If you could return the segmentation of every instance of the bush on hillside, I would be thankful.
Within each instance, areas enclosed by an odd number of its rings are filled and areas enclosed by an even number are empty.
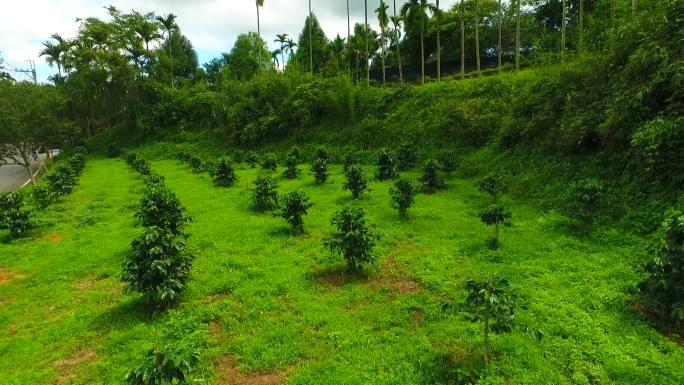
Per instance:
[[[328,165],[326,160],[317,158],[314,161],[312,165],[312,172],[314,176],[317,183],[321,184],[325,183],[330,176],[330,172],[328,170]]]
[[[492,174],[485,177],[479,181],[478,186],[480,192],[488,194],[491,198],[493,203],[496,204],[499,202],[500,195],[506,190],[506,186],[502,178],[496,175]]]
[[[338,229],[326,242],[327,246],[332,253],[341,254],[347,262],[349,271],[353,273],[361,272],[363,264],[370,263],[374,263],[377,258],[373,251],[376,240],[380,237],[370,227],[366,222],[364,210],[359,208],[351,208],[347,207],[340,211],[333,217],[331,223]]]
[[[271,153],[266,153],[263,157],[261,161],[261,166],[262,170],[267,171],[276,171],[277,167],[277,158],[275,154]]]
[[[297,162],[301,162],[302,158],[302,153],[301,149],[297,146],[292,146],[287,155],[288,159],[289,157],[293,157]]]
[[[441,170],[447,173],[451,173],[451,172],[455,171],[458,165],[455,154],[453,152],[442,150],[437,154],[437,160],[439,163]]]
[[[314,160],[319,159],[324,161],[329,164],[332,160],[332,156],[330,152],[328,151],[326,147],[322,146],[316,148],[314,155]]]
[[[34,187],[32,193],[33,198],[39,208],[44,209],[48,207],[56,198],[56,194],[51,190],[50,186],[45,184],[41,184]]]
[[[596,179],[586,179],[574,183],[571,187],[568,203],[565,209],[566,213],[579,222],[580,228],[580,232],[585,235],[590,234],[595,216],[600,209],[604,187],[602,183]]]
[[[357,165],[351,165],[347,171],[346,175],[346,179],[345,190],[350,190],[354,199],[358,199],[364,192],[368,190],[368,182],[361,167]]]
[[[389,191],[392,199],[392,207],[396,208],[402,218],[406,218],[408,210],[414,203],[416,192],[417,194],[418,189],[414,182],[409,179],[402,178],[397,181],[394,187]]]
[[[24,197],[19,193],[10,192],[8,193],[0,193],[0,229],[9,229],[10,233],[10,239],[14,239],[23,236],[31,227],[30,212],[24,209]]]
[[[493,237],[489,239],[488,244],[492,250],[500,247],[500,226],[510,226],[510,221],[512,214],[499,205],[493,204],[482,211],[479,216],[483,223],[488,226],[494,226],[495,230]]]
[[[398,166],[400,170],[408,170],[412,168],[416,165],[418,158],[416,151],[413,145],[407,142],[403,142],[397,151],[397,156]]]
[[[440,168],[440,164],[435,160],[431,159],[426,162],[423,168],[422,174],[420,178],[421,187],[423,192],[429,193],[433,193],[443,189],[447,186],[441,174]]]
[[[213,169],[212,176],[214,183],[218,186],[224,187],[228,187],[232,186],[237,182],[238,178],[232,165],[229,159],[224,157],[218,161]]]
[[[147,352],[142,361],[133,369],[128,372],[126,376],[126,381],[128,385],[151,385],[174,384],[183,384],[187,383],[187,377],[199,363],[199,353],[195,352],[187,353],[167,345],[162,349],[153,349]]]
[[[262,212],[270,210],[274,208],[278,205],[277,181],[269,175],[261,174],[257,176],[257,177],[254,183],[254,188],[252,194],[254,209],[258,212]]]
[[[282,200],[283,204],[282,206],[281,217],[287,220],[291,226],[294,234],[300,234],[304,232],[304,227],[303,216],[307,214],[309,208],[312,206],[307,195],[300,191],[296,191],[284,196]]]
[[[173,192],[163,185],[151,185],[146,188],[135,216],[144,227],[157,227],[161,229],[167,230],[174,235],[182,235],[186,223],[191,220],[185,214],[185,210],[176,196]]]
[[[349,168],[353,165],[359,163],[359,159],[357,155],[355,153],[351,152],[347,152],[344,156],[343,163],[343,168],[345,173],[347,173]]]
[[[284,172],[284,176],[288,179],[295,179],[299,176],[301,171],[298,167],[298,161],[296,157],[294,156],[288,156],[286,160],[286,171]]]
[[[379,151],[377,160],[376,165],[378,166],[378,170],[375,176],[380,180],[387,180],[396,178],[398,176],[397,167],[397,161],[393,156],[388,150],[383,148]]]

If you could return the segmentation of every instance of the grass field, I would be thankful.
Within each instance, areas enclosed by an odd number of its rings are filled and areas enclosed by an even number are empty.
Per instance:
[[[300,180],[279,180],[281,193],[303,189],[314,204],[305,220],[306,234],[293,238],[284,219],[271,215],[251,212],[251,187],[257,171],[243,168],[238,171],[241,180],[232,189],[215,188],[206,174],[196,174],[176,161],[159,160],[151,163],[187,208],[193,220],[188,227],[190,248],[197,256],[186,298],[175,308],[148,320],[137,296],[123,294],[119,276],[132,239],[141,232],[132,216],[142,191],[140,178],[120,160],[90,158],[75,192],[34,218],[40,225],[28,238],[0,245],[0,384],[121,384],[146,350],[169,342],[201,351],[201,366],[193,374],[196,384],[463,384],[475,372],[481,384],[684,384],[684,351],[631,311],[628,292],[639,280],[633,269],[646,258],[644,240],[611,228],[598,229],[590,239],[579,239],[566,230],[562,217],[504,197],[504,204],[513,212],[513,227],[504,230],[501,251],[489,251],[484,245],[492,230],[481,224],[477,215],[488,201],[468,180],[450,177],[448,192],[419,196],[406,222],[389,205],[390,182],[371,182],[371,194],[355,203],[343,188],[342,166],[333,166],[333,178],[323,186],[315,185],[306,165]],[[494,276],[509,278],[528,303],[520,315],[521,321],[544,332],[541,342],[521,331],[493,338],[494,360],[486,368],[479,364],[482,336],[481,325],[467,322],[461,309],[464,279]],[[376,247],[380,260],[361,277],[346,276],[341,260],[330,257],[322,242],[333,231],[329,218],[344,205],[353,204],[367,208],[369,221],[384,235]],[[369,178],[375,167],[365,167]]]

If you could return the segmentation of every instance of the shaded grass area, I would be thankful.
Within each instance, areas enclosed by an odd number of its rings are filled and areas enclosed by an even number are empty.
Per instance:
[[[0,339],[0,377],[11,383],[120,383],[145,350],[169,342],[201,350],[203,364],[193,376],[208,383],[369,384],[457,384],[480,378],[479,383],[548,384],[684,384],[683,351],[628,310],[628,291],[639,280],[632,267],[644,259],[641,240],[609,228],[598,229],[590,240],[576,239],[564,227],[562,218],[509,198],[503,202],[513,213],[514,228],[504,229],[501,251],[490,251],[483,245],[492,232],[478,221],[477,213],[488,203],[469,180],[450,178],[448,192],[419,196],[407,222],[388,206],[390,182],[370,182],[371,194],[354,203],[344,190],[341,166],[332,167],[333,179],[319,186],[308,172],[294,182],[279,178],[281,194],[302,188],[314,204],[305,220],[306,234],[296,237],[289,235],[287,222],[271,214],[255,214],[250,208],[255,170],[239,169],[240,181],[232,189],[215,188],[206,174],[195,174],[177,161],[154,161],[153,168],[164,176],[194,219],[188,226],[190,248],[198,255],[187,295],[180,306],[152,319],[146,319],[134,296],[125,296],[119,283],[120,265],[132,239],[139,231],[132,216],[140,194],[139,178],[119,160],[92,159],[88,165],[75,192],[37,218],[43,225],[28,239],[0,246],[0,266],[9,278],[0,283]],[[483,370],[480,364],[481,327],[466,321],[460,309],[462,282],[469,277],[482,278],[497,275],[509,278],[528,301],[528,309],[519,314],[522,321],[545,332],[541,343],[521,331],[493,338],[494,362]],[[368,209],[368,220],[384,234],[378,245],[379,262],[359,278],[346,275],[342,260],[330,257],[321,244],[333,229],[329,219],[341,207],[352,203]],[[369,177],[375,168],[365,167]]]

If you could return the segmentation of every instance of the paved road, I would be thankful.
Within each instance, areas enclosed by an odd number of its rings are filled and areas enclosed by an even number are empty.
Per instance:
[[[5,165],[0,167],[0,192],[12,191],[17,189],[26,183],[30,179],[25,168],[15,165]],[[41,155],[38,162],[34,162],[32,165],[32,169],[34,173],[40,166],[39,162],[44,160],[46,156]]]

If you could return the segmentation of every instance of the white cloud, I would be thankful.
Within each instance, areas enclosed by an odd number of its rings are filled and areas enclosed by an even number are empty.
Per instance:
[[[44,80],[55,71],[47,66],[42,58],[37,57],[42,43],[55,31],[66,37],[74,36],[78,25],[75,19],[93,16],[106,17],[104,7],[111,4],[124,11],[135,10],[160,14],[173,13],[178,15],[178,21],[183,33],[189,37],[199,54],[202,63],[231,49],[237,34],[256,30],[256,8],[254,0],[45,0],[13,1],[5,0],[0,13],[0,51],[7,62],[14,66],[25,67],[29,64],[24,61],[32,58],[38,65],[39,79]],[[265,5],[261,10],[262,35],[272,48],[276,48],[274,41],[276,33],[287,33],[296,40],[308,14],[308,0],[265,0]],[[330,39],[339,33],[343,37],[347,35],[346,15],[346,0],[312,0],[313,10]],[[350,0],[352,23],[363,22],[363,0]],[[377,24],[374,12],[380,0],[368,0],[369,23],[377,29]],[[457,0],[440,1],[442,8],[447,8],[454,4]],[[397,0],[398,9],[405,0]],[[393,0],[386,0],[391,10]]]

